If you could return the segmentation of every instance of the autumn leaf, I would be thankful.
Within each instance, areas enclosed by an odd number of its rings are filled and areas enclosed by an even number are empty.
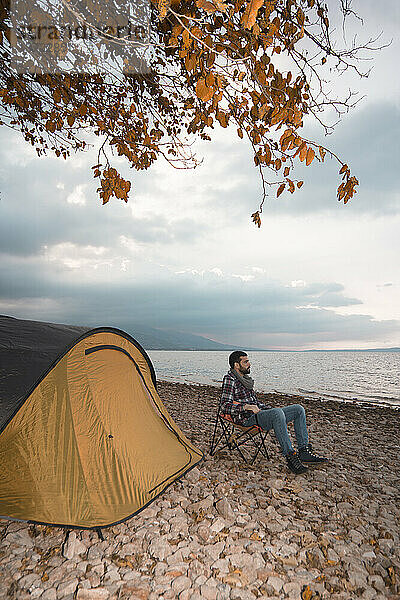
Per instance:
[[[283,190],[284,192],[285,186],[287,184],[283,183],[278,187],[277,193],[277,197],[278,197],[282,194]]]
[[[222,12],[226,11],[227,7],[227,4],[224,2],[220,0],[212,0],[213,4],[215,4],[220,11]]]
[[[52,121],[48,120],[45,126],[46,130],[52,133],[54,133],[56,129],[56,124]]]
[[[257,226],[259,229],[261,226],[261,220],[259,211],[257,211],[251,215],[251,217],[253,221]]]
[[[227,8],[227,5],[223,2],[219,0],[213,0],[210,2],[207,0],[196,0],[196,5],[200,8],[204,9],[206,12],[213,13],[217,11],[218,10],[221,12],[225,12]]]
[[[286,138],[292,135],[292,130],[290,129],[286,129],[282,135],[281,134],[280,141],[280,142],[281,147],[283,143]]]
[[[298,8],[296,15],[299,23],[301,25],[305,24],[304,23],[305,17],[303,11],[302,12],[301,8]]]
[[[297,183],[297,187],[300,188],[301,188],[304,183],[303,181],[298,181]]]
[[[216,116],[217,119],[222,127],[225,128],[228,126],[228,115],[225,113],[221,111],[219,111]]]
[[[312,596],[312,592],[310,588],[311,587],[307,585],[303,590],[301,594],[301,596],[302,600],[311,600]]]
[[[324,161],[325,156],[326,154],[326,152],[320,145],[319,149],[319,153],[322,161]]]
[[[205,79],[201,78],[203,79],[199,79],[196,85],[196,94],[198,98],[205,102],[206,102],[211,99],[214,93],[214,90],[206,85],[205,80]]]
[[[306,159],[307,153],[307,147],[305,142],[303,142],[299,148],[299,157],[301,161],[304,161]]]
[[[203,9],[207,12],[212,13],[216,12],[217,8],[213,3],[206,0],[196,0],[196,4],[198,8],[202,8]]]
[[[159,19],[161,22],[165,18],[170,4],[169,0],[157,0],[156,2],[159,13]]]
[[[310,165],[313,160],[315,156],[315,154],[314,150],[310,147],[309,146],[306,156],[306,164],[307,166]]]
[[[59,103],[61,100],[61,94],[59,90],[57,89],[53,91],[53,98],[55,103]]]
[[[249,0],[244,14],[241,20],[241,23],[245,28],[250,29],[252,28],[256,21],[258,11],[264,3],[264,0]]]

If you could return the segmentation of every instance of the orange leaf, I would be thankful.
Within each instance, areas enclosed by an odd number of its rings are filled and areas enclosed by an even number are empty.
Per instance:
[[[324,158],[326,154],[326,151],[321,147],[319,147],[319,153],[322,161],[324,161]]]
[[[212,88],[207,87],[204,79],[199,79],[196,85],[196,94],[198,98],[205,102],[206,102],[212,98],[214,92]]]
[[[297,187],[300,188],[301,188],[304,182],[303,181],[299,181],[298,183],[297,181]]]
[[[209,73],[208,73],[205,79],[205,84],[207,87],[211,87],[214,85],[215,81],[215,77],[213,73],[211,72]]]
[[[243,138],[243,133],[242,129],[238,128],[237,131],[238,135],[242,140]]]
[[[258,227],[259,229],[261,226],[261,220],[259,211],[257,211],[251,215],[253,221]]]
[[[196,4],[198,7],[203,9],[207,12],[212,13],[216,12],[217,8],[215,5],[210,2],[209,2],[206,0],[196,0]]]
[[[244,14],[241,20],[241,23],[245,28],[250,29],[252,28],[256,21],[258,11],[264,3],[264,0],[249,0]]]
[[[56,124],[53,122],[49,120],[48,119],[45,126],[46,130],[52,133],[54,133],[56,129]]]
[[[297,11],[297,17],[298,21],[302,26],[304,23],[305,17],[303,12],[299,7]]]
[[[349,170],[348,165],[346,164],[344,165],[343,165],[339,172],[339,174],[345,173],[344,172]]]
[[[285,167],[284,172],[284,176],[287,177],[289,175],[290,169],[289,167]]]
[[[313,160],[315,156],[315,154],[314,150],[310,147],[309,147],[307,152],[306,159],[306,164],[307,166],[310,165]]]
[[[277,191],[277,197],[279,197],[284,190],[285,188],[285,183],[282,183],[279,187]]]
[[[302,598],[302,600],[311,600],[312,596],[312,592],[310,588],[311,587],[307,585],[302,592],[301,596]]]
[[[160,21],[164,19],[167,13],[169,7],[169,3],[168,0],[159,0],[156,2],[159,13],[159,19]]]
[[[299,157],[301,161],[304,161],[305,157],[306,159],[307,151],[307,147],[305,142],[303,142],[299,148]]]
[[[280,139],[280,143],[282,146],[282,142],[293,133],[292,132],[290,129],[286,129],[282,135],[281,135]]]
[[[227,114],[221,111],[219,111],[216,116],[217,119],[222,127],[225,128],[228,126],[228,118]]]

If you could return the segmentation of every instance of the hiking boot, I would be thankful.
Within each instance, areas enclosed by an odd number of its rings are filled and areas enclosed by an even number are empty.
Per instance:
[[[328,459],[324,457],[319,456],[313,453],[312,449],[312,445],[309,443],[304,447],[299,449],[299,459],[303,462],[307,463],[308,464],[315,464],[324,462],[328,461]]]
[[[305,466],[300,462],[298,454],[294,451],[292,451],[292,452],[285,456],[288,466],[291,471],[296,474],[301,474],[307,471],[307,467]]]

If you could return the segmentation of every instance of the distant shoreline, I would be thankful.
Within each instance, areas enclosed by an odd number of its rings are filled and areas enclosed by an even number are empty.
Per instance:
[[[349,352],[363,353],[374,352],[389,352],[393,353],[400,352],[400,347],[386,348],[362,349],[321,349],[299,350],[287,350],[269,349],[247,348],[246,346],[246,351],[251,352],[268,352],[291,353],[299,353],[338,352],[344,353]],[[151,348],[147,347],[145,351],[160,351],[177,352],[181,351],[188,352],[186,351],[197,352],[230,352],[229,348],[177,348]]]
[[[288,399],[292,398],[298,400],[323,404],[330,403],[334,403],[341,406],[345,405],[353,408],[378,409],[387,409],[400,410],[400,405],[396,405],[383,401],[376,402],[370,401],[365,401],[358,399],[348,399],[336,397],[330,397],[326,398],[316,395],[298,394],[282,392],[276,390],[270,391],[260,390],[256,393],[261,397],[267,397],[281,399]],[[212,388],[213,391],[221,387],[222,382],[209,383],[187,382],[169,380],[161,378],[157,380],[157,384],[181,387],[195,387],[200,389],[205,388]]]

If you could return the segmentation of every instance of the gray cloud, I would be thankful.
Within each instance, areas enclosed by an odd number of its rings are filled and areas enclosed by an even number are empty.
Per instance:
[[[400,202],[398,192],[398,168],[400,156],[400,106],[388,102],[368,105],[344,116],[342,121],[336,128],[334,134],[325,138],[314,128],[310,132],[305,131],[304,135],[331,149],[348,164],[360,183],[357,193],[346,206],[336,200],[336,190],[341,181],[341,177],[338,173],[341,165],[333,159],[326,158],[322,165],[316,160],[308,167],[304,167],[299,161],[295,162],[296,168],[291,175],[299,180],[304,180],[304,186],[293,194],[286,192],[276,199],[276,185],[267,189],[268,195],[264,208],[264,220],[276,215],[286,214],[303,215],[321,212],[345,218],[367,214],[381,215],[400,213]],[[252,163],[252,158],[247,148],[235,149],[232,163],[228,146],[225,142],[219,149],[220,156],[230,156],[226,163],[227,174],[241,172],[243,177],[229,196],[230,209],[240,215],[246,216],[258,206],[261,198],[261,188],[257,172]],[[217,201],[218,189],[212,192],[212,201]],[[266,169],[265,174],[273,181],[274,175]]]
[[[185,216],[175,215],[171,206],[171,217],[155,212],[146,216],[135,216],[135,196],[127,204],[117,200],[110,201],[106,206],[102,206],[96,192],[97,183],[90,179],[93,156],[83,154],[78,163],[72,160],[66,162],[49,157],[40,159],[28,156],[18,162],[6,143],[6,132],[0,130],[0,176],[1,186],[0,209],[0,252],[25,256],[38,253],[44,245],[50,245],[68,241],[72,243],[113,246],[121,235],[134,239],[144,244],[191,243],[207,231],[207,225]],[[67,202],[78,195],[85,204]],[[18,144],[16,153],[23,153]]]
[[[78,324],[97,325],[114,325],[132,332],[137,324],[164,329],[207,335],[226,343],[239,341],[248,346],[253,335],[258,337],[257,345],[264,336],[264,344],[273,336],[275,345],[290,336],[295,347],[314,335],[326,340],[333,339],[339,341],[376,338],[400,328],[397,321],[377,321],[367,315],[340,315],[328,308],[361,303],[357,299],[347,298],[340,284],[315,284],[311,286],[291,288],[262,279],[246,283],[234,277],[222,277],[214,273],[171,275],[165,279],[154,277],[146,282],[136,281],[129,276],[124,283],[108,286],[106,282],[68,281],[65,277],[67,271],[56,276],[56,268],[53,264],[52,271],[45,273],[27,268],[18,269],[2,267],[0,275],[5,285],[1,291],[0,300],[12,304],[12,300],[27,298],[14,309],[13,315]],[[34,298],[33,308],[29,307]]]

